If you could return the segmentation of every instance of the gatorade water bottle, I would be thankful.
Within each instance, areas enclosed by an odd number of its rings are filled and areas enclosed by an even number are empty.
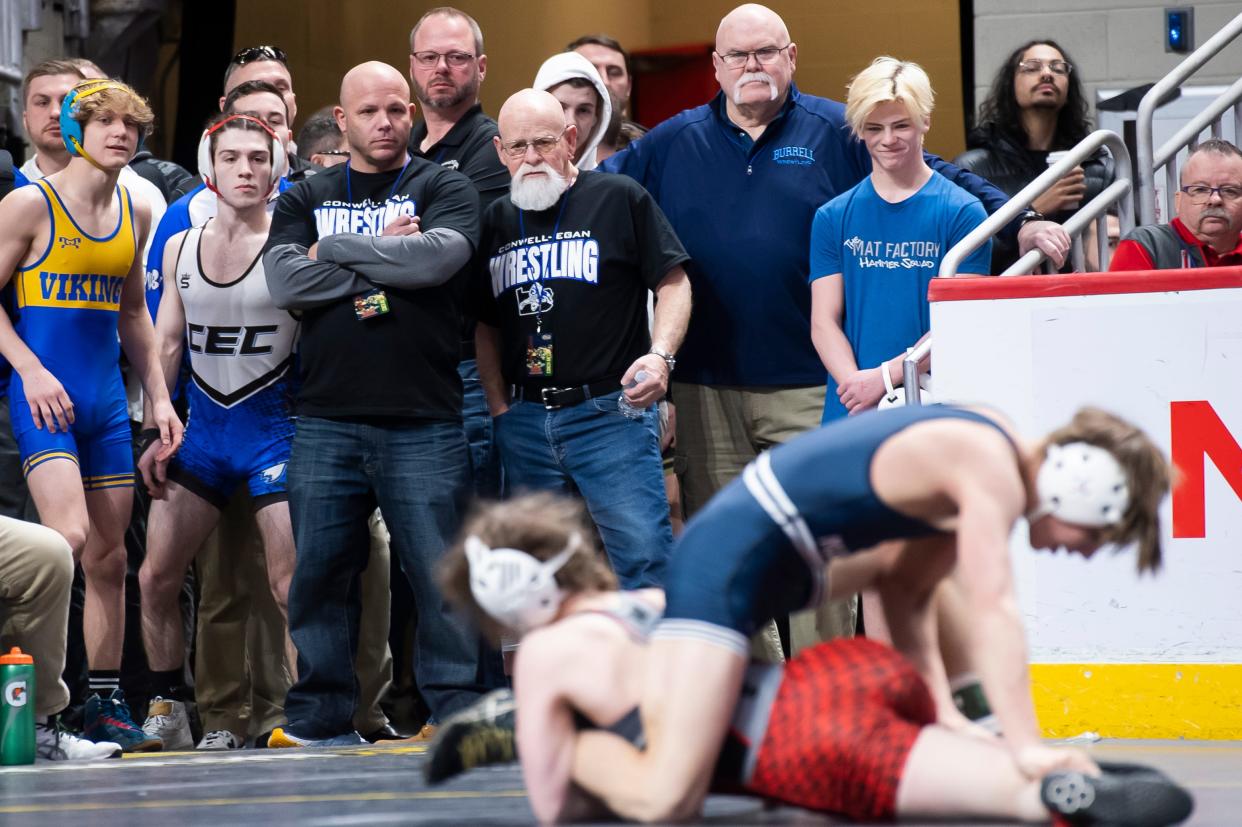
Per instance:
[[[34,702],[35,680],[33,658],[29,655],[22,653],[18,647],[13,647],[9,653],[0,657],[0,765],[34,764],[36,755]]]

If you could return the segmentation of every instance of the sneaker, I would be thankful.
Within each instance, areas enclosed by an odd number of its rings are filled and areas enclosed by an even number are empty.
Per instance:
[[[97,743],[110,742],[119,744],[125,752],[162,750],[163,744],[160,739],[148,737],[134,722],[122,690],[116,688],[106,699],[94,694],[87,699],[84,716],[85,723],[83,735],[88,739]]]
[[[509,763],[517,760],[515,733],[515,716],[516,704],[511,689],[500,689],[487,694],[476,703],[445,720],[429,750],[428,760],[425,765],[425,775],[428,782],[435,784],[476,767],[492,764]]]
[[[1102,764],[1102,776],[1093,777],[1074,772],[1057,772],[1046,776],[1041,783],[1041,797],[1045,805],[1054,816],[1057,824],[1127,827],[1163,827],[1184,821],[1193,811],[1193,800],[1188,792],[1159,771],[1134,765],[1119,765],[1112,768]]]
[[[164,750],[188,750],[194,747],[188,716],[183,702],[157,696],[149,702],[148,714],[141,731],[147,738],[161,742]]]
[[[35,724],[36,755],[38,759],[49,761],[82,761],[97,760],[120,757],[123,751],[119,744],[107,741],[94,742],[61,729],[57,723],[47,722]]]
[[[215,730],[205,734],[197,746],[197,750],[210,751],[223,751],[241,749],[244,745],[233,732],[226,730]]]
[[[355,732],[322,739],[314,739],[297,736],[284,727],[277,727],[272,732],[267,741],[268,748],[321,747],[354,746],[368,743]]]
[[[408,741],[410,737],[399,732],[389,723],[385,723],[382,727],[370,733],[362,734],[362,737],[369,743],[374,744],[385,741]]]

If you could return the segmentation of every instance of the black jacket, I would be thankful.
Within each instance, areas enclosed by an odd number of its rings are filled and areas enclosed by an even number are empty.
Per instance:
[[[1026,150],[1019,138],[991,124],[986,124],[971,131],[967,138],[968,150],[953,161],[957,166],[983,177],[1011,197],[1046,170],[1047,152]],[[1083,164],[1086,190],[1081,203],[1086,204],[1114,181],[1115,167],[1112,155],[1102,148]],[[1015,241],[998,238],[994,239],[993,254],[993,273],[999,273],[1018,258]],[[1077,210],[1072,210],[1048,215],[1047,219],[1061,223],[1069,219]]]

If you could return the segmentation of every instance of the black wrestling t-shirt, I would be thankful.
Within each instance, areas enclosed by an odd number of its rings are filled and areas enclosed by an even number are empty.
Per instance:
[[[507,198],[498,199],[485,212],[480,272],[475,275],[474,292],[479,321],[500,330],[502,370],[506,383],[558,387],[580,386],[623,375],[635,359],[650,350],[646,297],[672,269],[689,258],[662,211],[644,189],[629,177],[591,171],[582,173],[553,208],[539,212],[521,211]],[[537,352],[533,368],[527,351]]]

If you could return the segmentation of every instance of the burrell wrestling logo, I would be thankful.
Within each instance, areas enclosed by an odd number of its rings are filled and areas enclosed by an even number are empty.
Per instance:
[[[785,146],[773,150],[773,159],[777,164],[807,166],[813,165],[815,161],[812,148],[799,146]]]

